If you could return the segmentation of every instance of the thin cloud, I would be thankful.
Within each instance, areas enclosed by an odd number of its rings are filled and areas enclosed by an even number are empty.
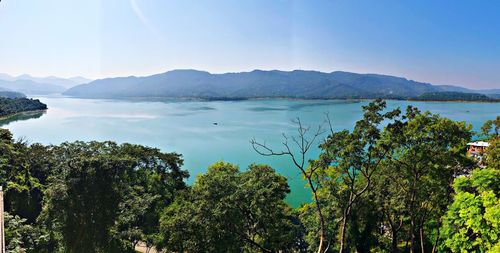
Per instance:
[[[140,8],[136,0],[129,0],[131,7],[134,12],[139,20],[146,28],[148,30],[155,35],[160,38],[163,38],[162,34],[160,32],[149,20],[144,14]]]

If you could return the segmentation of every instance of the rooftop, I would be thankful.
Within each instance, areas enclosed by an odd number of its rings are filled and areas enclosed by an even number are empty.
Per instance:
[[[482,141],[479,141],[475,142],[471,142],[466,144],[468,145],[477,146],[484,147],[488,147],[490,144],[487,142]]]

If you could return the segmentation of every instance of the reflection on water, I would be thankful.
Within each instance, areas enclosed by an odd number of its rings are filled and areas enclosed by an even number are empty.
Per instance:
[[[298,103],[292,104],[289,106],[289,110],[299,110],[310,107],[320,107],[331,106],[337,104],[357,104],[362,102],[362,100],[329,100],[327,101],[323,100],[319,102],[313,100],[311,101],[303,101],[302,103]]]
[[[290,103],[280,107],[270,106],[258,106],[250,108],[248,110],[257,112],[274,111],[298,111],[309,108],[313,108],[316,109],[322,107],[328,107],[337,104],[341,105],[362,103],[362,100],[306,100],[296,100],[295,103]]]
[[[38,110],[40,111],[35,111],[23,112],[4,118],[0,119],[0,127],[4,125],[18,121],[28,120],[31,119],[35,119],[39,118],[43,115],[47,113],[46,112],[45,110]]]
[[[260,111],[264,112],[265,111],[283,111],[287,110],[287,108],[273,107],[255,107],[248,109],[251,111],[259,112]]]
[[[213,110],[217,110],[213,107],[207,106],[202,106],[198,107],[194,107],[188,109],[190,110],[195,111],[202,111]]]

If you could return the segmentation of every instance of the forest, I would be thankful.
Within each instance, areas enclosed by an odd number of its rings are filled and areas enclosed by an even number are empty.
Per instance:
[[[289,168],[302,175],[304,184],[311,192],[311,200],[298,207],[289,206],[285,198],[291,192],[286,179],[266,164],[254,164],[244,168],[221,161],[210,166],[205,173],[197,176],[191,186],[187,184],[189,173],[183,167],[182,154],[163,152],[157,148],[111,142],[68,142],[57,145],[45,145],[18,140],[6,129],[0,129],[0,184],[4,190],[7,252],[22,252],[53,253],[134,252],[135,246],[140,243],[159,252],[441,252],[500,252],[500,116],[484,123],[480,132],[473,132],[470,124],[451,120],[413,107],[388,109],[384,100],[375,100],[363,107],[364,113],[351,130],[335,131],[327,115],[323,126],[307,126],[297,118],[297,135],[283,137],[283,142],[272,146],[256,139],[250,140],[250,146],[263,156],[285,156],[292,160],[294,166]],[[488,141],[490,145],[480,161],[466,156],[467,143],[477,139]],[[313,159],[307,159],[309,152],[319,144],[321,154]]]
[[[13,98],[5,97],[0,96],[0,117],[8,116],[22,112],[31,111],[42,110],[46,110],[48,107],[37,99],[31,99],[23,97],[17,97]]]
[[[5,91],[0,88],[0,98],[22,98],[26,97],[26,95],[22,93],[18,92],[10,91]]]
[[[483,94],[475,93],[454,92],[452,91],[447,91],[443,92],[435,92],[425,93],[413,99],[419,101],[471,101],[494,102],[500,102],[500,100],[496,99],[492,97],[489,97]]]

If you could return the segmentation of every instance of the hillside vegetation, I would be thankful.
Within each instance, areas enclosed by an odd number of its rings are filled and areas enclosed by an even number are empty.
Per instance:
[[[249,72],[214,74],[208,72],[193,70],[175,70],[160,74],[142,77],[123,77],[102,79],[74,87],[63,93],[66,95],[89,98],[116,98],[139,97],[161,97],[219,99],[264,98],[290,98],[323,99],[374,98],[403,99],[413,98],[425,93],[442,91],[446,89],[450,89],[454,86],[436,86],[399,77],[374,74],[361,74],[337,71],[330,73],[297,70],[293,71],[267,71],[257,70]]]
[[[428,101],[478,101],[491,102],[500,101],[500,100],[486,96],[486,95],[475,93],[452,92],[432,92],[430,93],[425,93],[417,97],[415,100]]]
[[[0,98],[23,98],[27,96],[23,94],[23,93],[11,91],[0,91]]]
[[[21,98],[6,98],[0,97],[0,117],[3,117],[22,112],[39,110],[43,110],[47,109],[47,105],[44,104],[37,99]]]

